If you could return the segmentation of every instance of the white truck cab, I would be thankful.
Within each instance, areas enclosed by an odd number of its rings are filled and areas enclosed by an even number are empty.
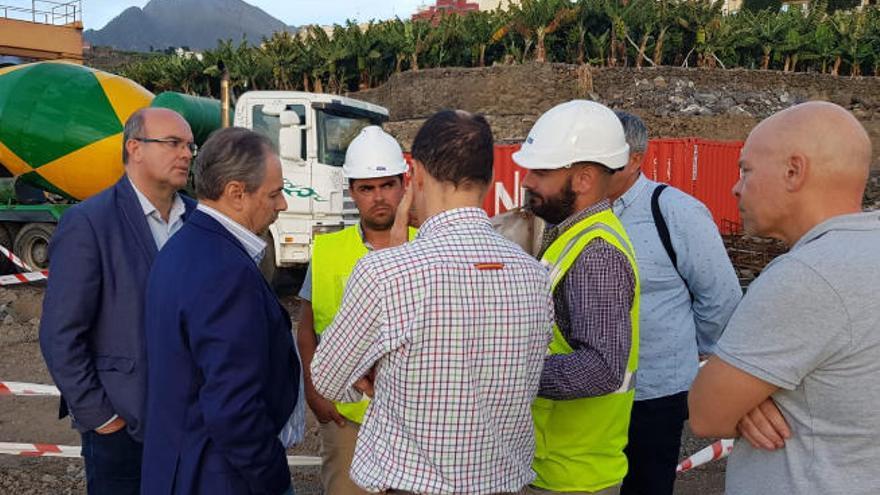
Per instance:
[[[293,267],[307,263],[310,259],[314,235],[339,230],[358,221],[358,212],[349,196],[348,185],[341,171],[348,145],[364,126],[379,125],[388,120],[388,112],[385,108],[362,101],[336,95],[286,91],[253,91],[242,94],[236,103],[234,125],[251,129],[268,137],[275,144],[281,158],[284,181],[284,191],[288,206],[269,229],[270,239],[266,239],[269,244],[263,266],[264,273],[275,267]]]

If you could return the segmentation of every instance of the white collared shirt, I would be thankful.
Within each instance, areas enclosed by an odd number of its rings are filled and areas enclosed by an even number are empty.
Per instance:
[[[183,216],[185,212],[185,205],[179,194],[175,194],[167,223],[162,217],[159,211],[129,178],[129,180],[135,192],[144,214],[158,250],[160,250],[172,235],[173,235],[183,226]]]
[[[242,245],[247,253],[253,260],[258,265],[265,254],[266,244],[260,237],[229,217],[215,209],[200,203],[198,203],[197,209],[210,216],[216,220],[234,236]]]

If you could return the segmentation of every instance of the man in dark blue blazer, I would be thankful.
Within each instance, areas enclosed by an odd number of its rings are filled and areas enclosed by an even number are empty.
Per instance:
[[[194,165],[196,190],[200,204],[180,231],[156,258],[148,283],[146,306],[146,339],[148,362],[147,422],[143,466],[142,493],[152,495],[177,494],[195,495],[252,494],[278,495],[292,491],[285,450],[278,438],[298,399],[300,366],[294,349],[289,316],[259,271],[258,264],[265,251],[265,242],[259,237],[286,207],[282,189],[281,165],[267,138],[245,129],[227,128],[210,136]]]
[[[41,348],[49,370],[62,395],[60,417],[70,414],[74,427],[81,432],[89,494],[133,494],[139,492],[143,434],[146,367],[143,331],[143,301],[149,270],[159,249],[182,225],[195,203],[176,192],[185,186],[195,146],[189,124],[179,115],[171,110],[150,108],[137,111],[127,120],[123,133],[123,156],[125,175],[113,186],[66,211],[50,243],[50,275],[45,296],[40,331]]]

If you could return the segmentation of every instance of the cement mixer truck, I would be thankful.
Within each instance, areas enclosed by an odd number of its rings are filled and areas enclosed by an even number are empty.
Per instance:
[[[190,124],[199,143],[220,125],[220,102],[174,93],[154,95],[131,80],[86,67],[60,62],[41,62],[0,69],[0,163],[15,179],[16,197],[0,205],[0,245],[10,248],[28,265],[38,270],[48,267],[48,243],[57,222],[73,202],[85,199],[114,183],[124,173],[121,158],[123,124],[133,112],[146,106],[161,106],[179,111]],[[341,168],[349,141],[366,125],[379,125],[389,117],[386,108],[336,95],[289,92],[246,92],[238,98],[234,114],[234,125],[258,131],[273,140],[281,157],[288,208],[269,229],[269,249],[262,268],[270,281],[277,268],[301,265],[309,261],[314,235],[340,229],[357,221],[357,211],[350,199]]]

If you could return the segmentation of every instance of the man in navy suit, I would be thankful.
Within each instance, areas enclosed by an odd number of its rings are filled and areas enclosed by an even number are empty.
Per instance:
[[[146,303],[146,341],[148,360],[147,422],[143,467],[142,494],[257,494],[278,495],[292,491],[285,450],[278,438],[294,407],[298,395],[300,367],[294,350],[290,318],[257,268],[266,246],[260,236],[286,207],[280,162],[267,138],[246,129],[230,128],[219,131],[209,138],[194,165],[196,193],[200,203],[183,228],[158,255],[149,278]]]
[[[149,108],[135,112],[126,122],[123,133],[123,156],[125,175],[113,186],[66,211],[50,243],[50,276],[45,297],[40,332],[41,348],[49,370],[62,395],[60,418],[70,413],[74,427],[81,432],[89,494],[136,494],[139,490],[143,432],[146,362],[143,340],[143,303],[147,277],[154,258],[163,245],[182,225],[195,203],[176,192],[186,185],[191,160],[196,149],[190,127],[180,115],[167,109]]]

